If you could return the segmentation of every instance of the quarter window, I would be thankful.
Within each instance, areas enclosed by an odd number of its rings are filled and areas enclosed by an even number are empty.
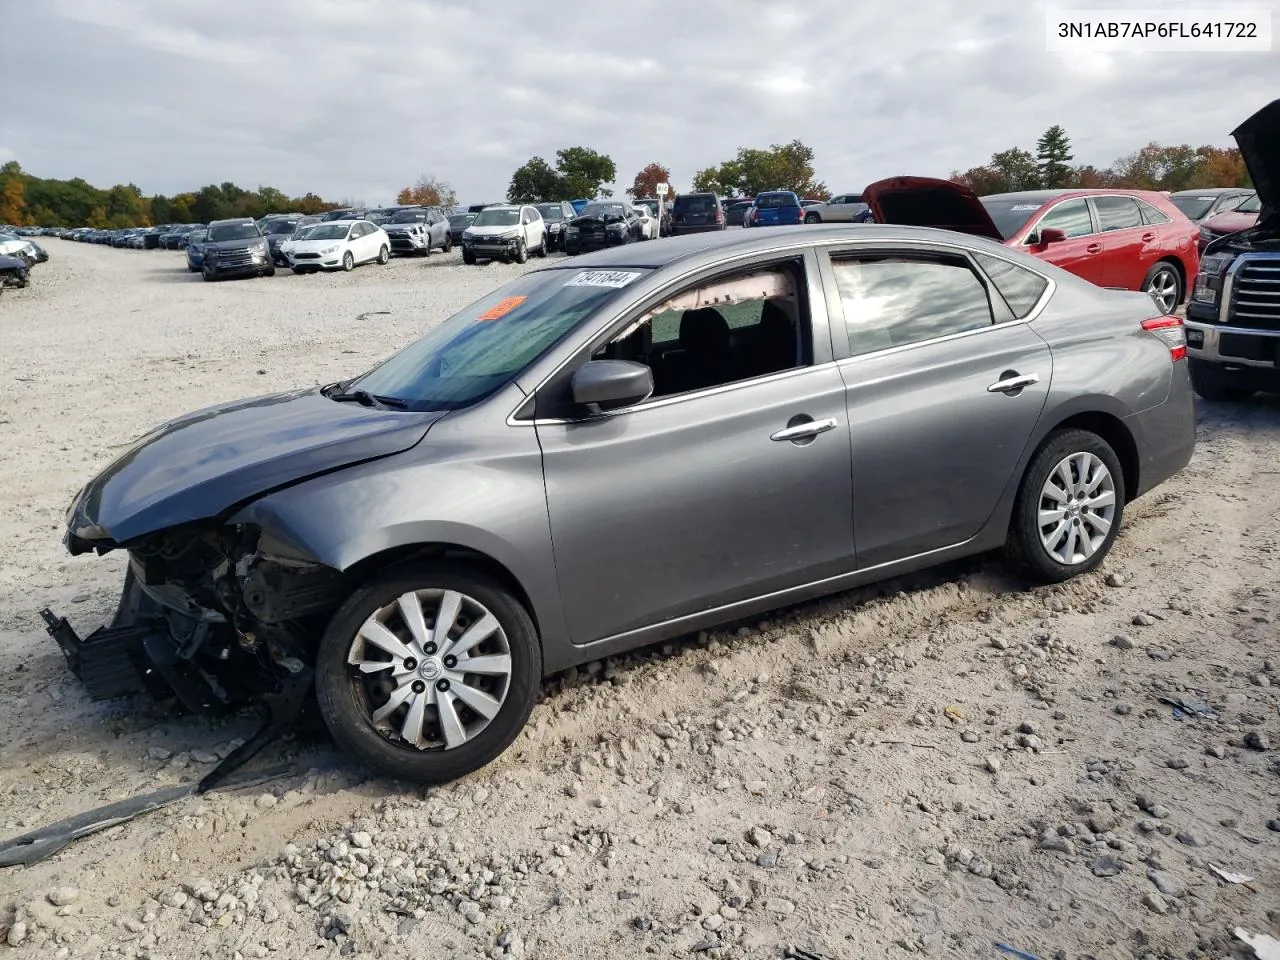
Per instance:
[[[803,269],[798,261],[711,278],[683,290],[651,307],[595,353],[594,359],[623,359],[648,364],[654,375],[654,398],[715,387],[779,372],[807,363],[809,332],[808,316],[802,307]]]
[[[1148,225],[1162,224],[1171,222],[1171,218],[1152,205],[1142,200],[1134,200],[1139,208],[1144,223]]]
[[[977,253],[975,257],[981,267],[1008,305],[1015,318],[1021,319],[1027,316],[1039,301],[1048,285],[1048,280],[1033,271],[993,256]]]
[[[987,327],[995,322],[985,285],[962,257],[927,258],[892,256],[861,256],[833,259],[832,266],[843,311],[851,355],[856,356]]]
[[[1049,211],[1039,222],[1037,230],[1048,227],[1063,230],[1067,238],[1081,237],[1094,233],[1086,199],[1081,198],[1062,202]]]
[[[1098,215],[1100,231],[1105,232],[1142,226],[1142,216],[1133,198],[1118,196],[1095,196],[1093,202]]]

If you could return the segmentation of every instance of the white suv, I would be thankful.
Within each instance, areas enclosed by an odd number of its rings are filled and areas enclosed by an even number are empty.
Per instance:
[[[464,263],[473,264],[479,259],[502,259],[524,264],[530,252],[545,258],[548,250],[547,228],[538,209],[529,205],[494,205],[481,211],[462,234]]]
[[[811,205],[804,209],[804,223],[841,222],[849,222],[869,208],[862,200],[861,194],[853,193],[834,196],[826,202]]]

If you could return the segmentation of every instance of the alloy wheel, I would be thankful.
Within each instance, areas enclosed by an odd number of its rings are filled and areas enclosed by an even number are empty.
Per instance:
[[[1152,276],[1148,284],[1146,291],[1153,299],[1163,314],[1171,314],[1177,305],[1178,293],[1178,277],[1171,269],[1160,269]]]
[[[512,669],[511,645],[497,617],[476,599],[454,590],[424,589],[403,594],[394,602],[378,609],[366,619],[349,645],[347,664],[370,721],[381,736],[395,744],[423,750],[451,750],[466,744],[483,731],[499,713],[511,687]]]
[[[1116,491],[1114,479],[1106,464],[1093,453],[1077,452],[1063,458],[1050,472],[1040,491],[1037,523],[1042,547],[1055,561],[1068,566],[1087,562],[1106,541],[1114,520],[1116,511]]]

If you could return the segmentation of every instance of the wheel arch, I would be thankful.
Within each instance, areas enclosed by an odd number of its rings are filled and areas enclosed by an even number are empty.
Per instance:
[[[519,579],[508,567],[495,557],[478,549],[460,544],[440,541],[405,543],[383,549],[364,557],[353,563],[343,571],[351,582],[353,589],[374,575],[404,564],[431,560],[450,561],[487,575],[511,592],[533,621],[541,646],[544,642],[538,613],[529,593]]]
[[[1178,304],[1186,301],[1189,295],[1189,282],[1187,269],[1181,258],[1175,254],[1168,254],[1158,259],[1157,264],[1166,263],[1172,266],[1178,274],[1180,286]]]
[[[1095,434],[1103,439],[1115,452],[1124,474],[1125,503],[1135,500],[1140,490],[1141,461],[1136,440],[1129,428],[1121,419],[1113,414],[1098,410],[1093,410],[1073,414],[1056,423],[1046,431],[1037,446],[1036,451],[1055,433],[1069,429],[1081,429]]]

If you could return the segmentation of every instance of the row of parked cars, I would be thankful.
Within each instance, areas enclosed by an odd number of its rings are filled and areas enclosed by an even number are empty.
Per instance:
[[[5,225],[0,225],[0,294],[7,288],[24,288],[29,284],[31,269],[37,264],[47,262],[49,258],[47,251],[31,238],[40,235],[31,228],[22,228]]]

